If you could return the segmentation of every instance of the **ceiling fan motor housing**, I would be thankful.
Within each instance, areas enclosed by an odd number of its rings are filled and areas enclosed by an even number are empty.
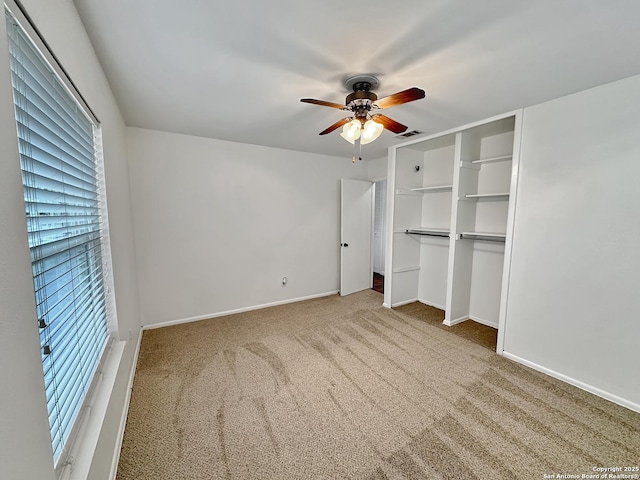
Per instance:
[[[353,111],[356,117],[362,122],[366,121],[367,114],[371,109],[373,104],[378,98],[376,94],[370,91],[371,83],[367,82],[358,82],[353,85],[353,92],[346,97],[346,104],[347,108]]]

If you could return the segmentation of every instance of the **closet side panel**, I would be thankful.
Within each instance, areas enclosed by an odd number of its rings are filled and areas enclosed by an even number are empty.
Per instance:
[[[476,203],[463,200],[466,194],[477,192],[478,176],[478,169],[463,167],[457,165],[455,170],[453,194],[455,202],[455,210],[452,216],[452,230],[451,234],[455,248],[451,250],[449,260],[450,280],[445,321],[445,325],[450,325],[469,319],[469,310],[473,253],[473,243],[468,241],[460,240],[459,236],[464,231],[473,230],[476,214]],[[472,136],[463,132],[457,134],[457,153],[456,162],[464,161],[464,165],[471,158],[478,158],[479,146]]]
[[[418,299],[423,303],[445,310],[447,287],[449,247],[449,237],[428,237],[420,237],[420,269]],[[424,154],[423,171],[423,187],[452,185],[455,154],[455,146],[452,139],[451,144],[442,147],[426,150]],[[445,230],[450,230],[452,194],[451,188],[449,190],[425,193],[422,202],[422,219],[421,226]]]

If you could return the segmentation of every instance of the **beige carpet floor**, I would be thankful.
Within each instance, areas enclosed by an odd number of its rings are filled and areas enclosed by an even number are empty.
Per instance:
[[[640,415],[498,356],[492,350],[428,323],[425,318],[439,311],[414,305],[397,311],[381,308],[382,296],[372,290],[344,297],[334,296],[144,332],[117,476],[118,480],[155,479],[541,479],[545,476],[594,474],[593,468],[640,465]]]

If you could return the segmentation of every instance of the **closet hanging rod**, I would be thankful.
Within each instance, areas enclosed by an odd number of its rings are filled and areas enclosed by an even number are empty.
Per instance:
[[[450,238],[450,234],[447,232],[430,231],[424,230],[407,229],[405,233],[409,234],[413,234],[427,236],[446,238]]]
[[[460,236],[461,239],[479,240],[484,241],[490,241],[494,242],[505,243],[506,240],[504,235],[496,235],[477,233],[461,233]]]

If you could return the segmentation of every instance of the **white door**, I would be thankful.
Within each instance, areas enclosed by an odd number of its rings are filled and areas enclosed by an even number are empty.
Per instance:
[[[340,295],[346,295],[367,289],[372,287],[372,260],[373,186],[372,182],[358,180],[342,179],[341,184],[341,264]]]

